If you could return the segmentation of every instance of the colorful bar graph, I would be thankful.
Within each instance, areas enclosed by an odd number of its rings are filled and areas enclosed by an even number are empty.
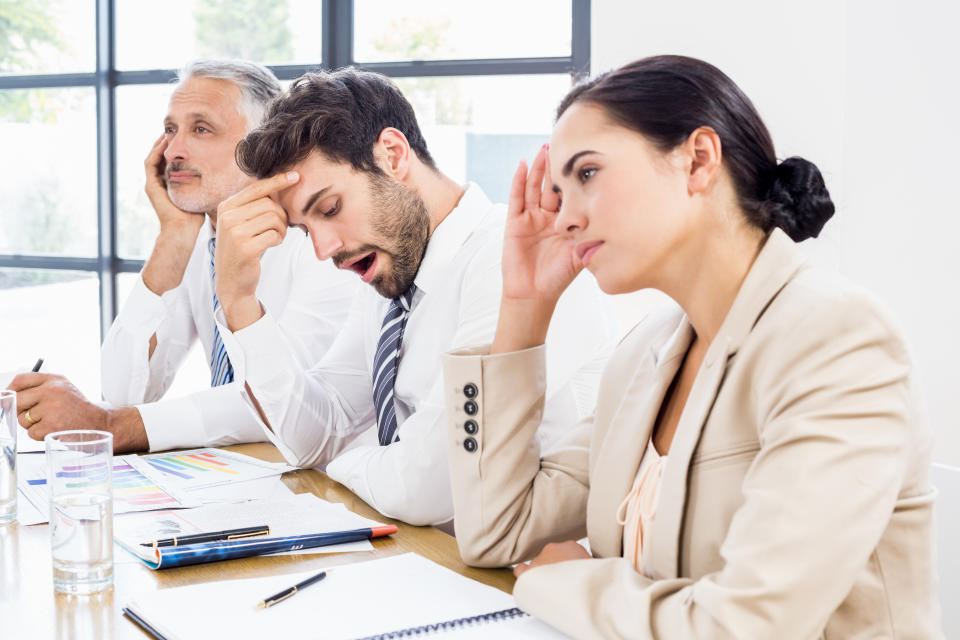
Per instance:
[[[214,471],[232,475],[239,475],[240,471],[230,467],[240,464],[236,461],[222,458],[210,453],[197,454],[154,456],[144,459],[155,469],[174,476],[186,479],[192,479],[197,477],[202,473]]]

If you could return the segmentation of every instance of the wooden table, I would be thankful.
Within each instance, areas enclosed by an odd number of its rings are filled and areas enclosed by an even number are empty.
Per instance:
[[[295,493],[312,493],[331,502],[340,502],[362,516],[397,525],[399,529],[392,537],[373,540],[374,551],[293,556],[255,557],[153,572],[139,563],[115,563],[113,589],[91,596],[78,596],[54,593],[53,586],[48,525],[22,526],[15,524],[0,527],[0,640],[56,638],[66,640],[140,638],[149,637],[121,614],[121,608],[134,594],[188,584],[293,573],[408,552],[415,552],[461,574],[511,593],[514,580],[512,572],[505,569],[487,570],[467,567],[460,559],[454,538],[433,527],[415,527],[384,517],[343,486],[329,479],[324,473],[313,470],[299,470],[284,475],[282,481]],[[282,461],[282,457],[272,445],[262,443],[226,447],[231,450],[274,462]]]

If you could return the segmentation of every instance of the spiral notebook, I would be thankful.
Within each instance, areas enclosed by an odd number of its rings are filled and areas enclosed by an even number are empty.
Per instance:
[[[150,592],[127,603],[123,612],[157,639],[174,640],[281,637],[351,639],[426,637],[481,638],[566,638],[561,633],[516,608],[512,596],[458,574],[412,553],[330,568],[327,578],[271,608],[257,609],[259,601],[318,572],[323,566],[315,566],[311,571],[264,578],[205,583]]]

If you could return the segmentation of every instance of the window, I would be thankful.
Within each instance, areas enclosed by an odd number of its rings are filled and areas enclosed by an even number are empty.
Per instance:
[[[22,0],[4,5],[0,19],[0,139],[8,151],[0,161],[0,324],[9,333],[30,337],[0,354],[0,372],[29,364],[42,355],[50,361],[50,370],[66,374],[88,395],[99,397],[98,345],[152,247],[159,226],[143,192],[143,159],[159,133],[177,67],[196,57],[242,57],[268,65],[285,84],[310,69],[355,65],[392,76],[413,105],[438,165],[455,180],[478,182],[494,200],[504,201],[516,161],[530,157],[549,135],[555,107],[574,79],[589,69],[590,0],[490,0],[482,5],[434,0],[410,0],[400,4],[383,0],[173,0],[158,5],[132,0]]]

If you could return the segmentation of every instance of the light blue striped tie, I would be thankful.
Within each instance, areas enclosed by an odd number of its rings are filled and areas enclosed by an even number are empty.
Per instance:
[[[373,394],[377,417],[379,443],[386,446],[399,438],[396,434],[397,426],[394,397],[394,387],[404,329],[411,306],[416,287],[412,286],[398,298],[393,298],[383,322],[373,367]]]
[[[210,360],[211,378],[211,387],[223,385],[234,381],[234,371],[217,326],[214,320],[214,337]],[[212,293],[214,317],[220,308],[220,304],[216,294],[216,278],[214,262],[216,237],[209,239],[210,267],[213,289]]]

